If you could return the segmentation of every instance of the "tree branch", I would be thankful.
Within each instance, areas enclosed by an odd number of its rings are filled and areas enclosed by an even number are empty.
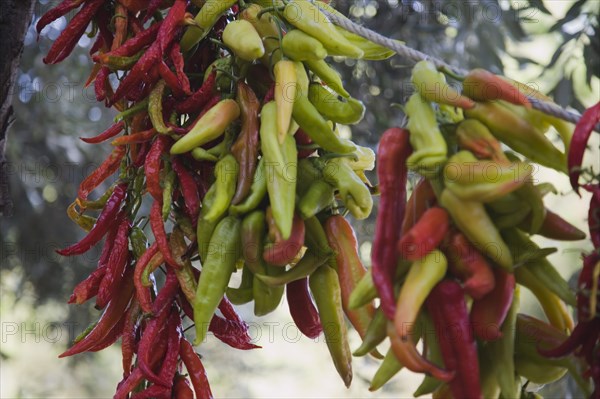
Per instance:
[[[34,0],[2,0],[3,4],[0,10],[0,54],[3,54],[0,58],[0,216],[10,216],[12,212],[12,201],[10,197],[8,166],[6,156],[6,146],[8,131],[13,120],[12,102],[16,73],[22,53],[24,40],[33,12]]]

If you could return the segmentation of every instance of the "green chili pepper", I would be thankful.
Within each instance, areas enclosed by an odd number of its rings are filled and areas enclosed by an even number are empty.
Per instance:
[[[261,210],[257,210],[244,217],[241,229],[241,237],[243,256],[246,266],[253,274],[266,274],[266,266],[263,259],[264,238],[266,233],[266,220],[265,213]]]
[[[450,190],[446,189],[442,193],[439,199],[440,204],[449,212],[457,226],[476,247],[505,270],[512,273],[513,267],[513,260],[511,252],[486,212],[484,207],[480,202],[470,201],[464,201],[455,196]]]
[[[444,183],[446,188],[450,190],[460,199],[470,201],[489,202],[499,198],[524,186],[530,179],[533,169],[529,164],[518,162],[505,164],[489,160],[479,160],[469,151],[460,151],[450,158],[444,168]]]
[[[444,367],[443,359],[440,346],[439,345],[438,338],[435,333],[435,327],[432,319],[430,315],[424,312],[419,315],[419,321],[423,323],[423,331],[424,345],[427,349],[427,359],[434,364],[440,367]],[[426,374],[422,382],[412,396],[417,397],[432,393],[442,385],[442,381]]]
[[[364,116],[365,108],[362,102],[351,97],[344,100],[339,100],[336,95],[320,84],[314,83],[309,86],[308,96],[309,100],[322,115],[333,122],[343,124],[354,124],[360,122]]]
[[[235,288],[227,287],[226,291],[226,295],[229,300],[235,305],[242,305],[251,302],[253,299],[253,285],[254,277],[252,273],[249,268],[245,265],[242,269],[242,273],[241,280],[239,287]]]
[[[334,253],[329,245],[325,231],[319,220],[316,216],[304,220],[305,230],[305,244],[307,248],[319,257],[330,257]]]
[[[164,179],[163,186],[163,194],[162,217],[165,222],[168,218],[168,217],[171,210],[172,200],[175,182],[176,174],[174,170],[168,170]],[[170,168],[170,164],[166,162],[165,165],[165,169]]]
[[[240,203],[235,205],[230,205],[229,212],[233,215],[241,215],[249,212],[257,208],[267,193],[267,181],[265,173],[265,159],[264,157],[259,160],[248,196]]]
[[[316,60],[321,60],[327,57],[327,52],[320,41],[298,29],[295,29],[288,32],[283,38],[281,44],[281,48],[285,56],[295,61]]]
[[[475,119],[468,119],[461,122],[456,129],[456,135],[460,146],[464,149],[471,151],[479,158],[490,159],[500,163],[507,163],[509,162],[506,156],[502,151],[500,142],[496,139],[485,125]]]
[[[399,372],[402,370],[403,366],[398,360],[395,355],[392,349],[389,349],[384,358],[382,363],[376,372],[370,384],[369,391],[373,392],[379,389],[384,385]]]
[[[327,161],[323,168],[323,174],[326,181],[337,188],[342,201],[353,217],[360,220],[368,217],[372,209],[373,203],[370,191],[368,188],[350,167],[345,158],[340,157],[334,158]]]
[[[197,147],[192,150],[191,153],[194,159],[195,159],[199,161],[205,161],[216,162],[218,161],[218,157],[212,154],[207,150],[201,147]]]
[[[359,58],[363,56],[363,51],[346,40],[335,28],[332,22],[321,12],[317,6],[310,2],[305,0],[294,0],[288,2],[285,6],[283,13],[283,17],[292,25],[319,40],[328,51],[329,53],[339,55],[355,58]]]
[[[514,291],[513,300],[508,314],[501,328],[502,336],[497,340],[490,342],[485,349],[490,359],[493,359],[493,368],[503,397],[510,398],[517,396],[517,384],[515,380],[515,365],[514,361],[515,343],[516,320],[520,304],[520,292],[518,284]]]
[[[375,286],[372,278],[371,269],[368,269],[367,272],[359,282],[355,288],[350,296],[349,301],[349,309],[356,309],[368,304],[378,297],[378,292]]]
[[[209,324],[218,305],[223,297],[239,256],[240,244],[241,221],[235,217],[229,216],[220,221],[216,227],[210,241],[210,247],[206,260],[203,264],[195,299],[193,304],[196,335],[194,345],[200,345],[205,339]]]
[[[144,51],[141,51],[131,56],[108,56],[103,59],[102,63],[108,66],[112,70],[120,70],[122,71],[131,69],[144,53]]]
[[[353,356],[358,356],[356,357],[364,356],[376,349],[376,348],[387,336],[387,319],[382,311],[379,307],[375,312],[371,321],[369,324],[361,345],[353,352]]]
[[[215,195],[213,204],[203,216],[203,218],[210,222],[215,222],[226,212],[230,205],[232,199],[235,192],[237,180],[237,176],[239,169],[237,162],[231,153],[218,161],[215,167],[215,176],[216,180],[214,184],[216,187]]]
[[[293,117],[303,131],[318,145],[325,150],[336,153],[343,154],[351,153],[355,150],[355,146],[350,142],[344,142],[336,135],[330,126],[320,113],[306,97],[297,97],[293,109]]]
[[[311,250],[308,250],[299,262],[290,269],[281,274],[277,275],[256,274],[255,277],[256,277],[265,284],[270,287],[282,287],[286,284],[309,276],[326,263],[331,258],[328,256],[319,256],[318,254],[314,254]]]
[[[435,173],[440,166],[446,161],[448,152],[447,145],[437,123],[434,109],[430,103],[424,99],[417,93],[411,96],[406,104],[405,109],[406,114],[409,118],[407,127],[410,132],[409,139],[414,152],[407,160],[407,166],[412,169],[426,176],[430,176]]]
[[[196,24],[188,27],[181,41],[181,49],[186,52],[203,39],[209,32],[213,26],[221,16],[224,13],[238,1],[235,0],[207,0],[201,8],[195,18]]]
[[[411,80],[416,90],[425,100],[429,101],[468,109],[474,107],[475,103],[469,98],[462,95],[447,83],[444,74],[438,71],[433,63],[427,60],[422,60],[413,67]]]
[[[253,287],[254,307],[254,314],[257,316],[264,316],[274,311],[278,306],[281,301],[285,287],[284,286],[276,287],[271,287],[264,283],[254,275]],[[267,265],[266,269],[267,271],[267,275],[277,276],[285,272],[284,268],[269,266]]]
[[[261,38],[251,23],[245,20],[242,19],[238,20],[232,21],[226,25],[222,35],[223,42],[230,48],[237,57],[250,62],[262,57],[265,53],[265,49]]]
[[[342,308],[341,291],[337,274],[332,268],[326,266],[318,268],[310,277],[309,285],[317,307],[321,321],[327,345],[336,369],[347,387],[350,385],[352,378],[352,358],[350,349],[348,344],[347,329]]]
[[[203,200],[202,207],[198,218],[197,229],[198,250],[201,260],[205,261],[208,253],[210,240],[215,228],[220,220],[213,221],[209,221],[203,217],[212,207],[214,203],[216,194],[216,183],[210,187]]]
[[[557,271],[555,267],[546,259],[548,252],[543,250],[555,250],[555,248],[548,248],[542,249],[525,234],[517,229],[509,229],[502,232],[502,236],[506,242],[516,254],[515,258],[519,263],[523,263],[522,267],[530,271],[536,279],[566,303],[572,306],[576,306],[576,301],[575,296],[568,284]]]
[[[556,148],[548,138],[534,126],[508,108],[503,106],[504,101],[498,100],[493,102],[477,103],[475,107],[465,111],[465,115],[469,118],[477,119],[488,127],[493,135],[513,149],[533,161],[566,174],[567,171],[566,156]]]
[[[264,106],[261,115],[261,125],[260,132],[262,153],[265,159],[267,190],[275,222],[281,233],[284,240],[290,237],[294,212],[297,175],[297,149],[293,136],[285,135],[283,144],[279,147],[277,137],[276,102],[270,102]],[[272,148],[274,144],[277,149]]]
[[[167,134],[171,133],[172,129],[166,126],[163,117],[163,109],[162,102],[166,86],[166,82],[161,79],[155,86],[151,92],[149,97],[148,106],[148,114],[153,126],[158,133],[163,134]]]
[[[340,76],[326,61],[322,60],[308,60],[303,63],[329,87],[342,96],[346,98],[350,96],[348,92],[344,89],[342,81]]]
[[[306,194],[311,185],[317,181],[321,180],[323,176],[321,172],[309,158],[305,158],[298,161],[298,171],[297,192],[300,197]]]
[[[148,245],[147,238],[145,234],[142,229],[136,226],[131,229],[130,236],[130,240],[134,256],[138,260],[146,250]]]
[[[334,201],[334,196],[335,188],[323,180],[315,180],[310,186],[305,194],[303,195],[298,204],[298,211],[303,220],[314,216],[321,211],[332,205]]]

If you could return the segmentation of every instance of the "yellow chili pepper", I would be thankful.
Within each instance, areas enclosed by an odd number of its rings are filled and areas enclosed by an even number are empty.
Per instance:
[[[265,53],[265,49],[261,38],[252,24],[245,20],[237,20],[227,24],[222,35],[222,39],[225,45],[230,48],[237,57],[250,62],[262,57]]]
[[[290,126],[294,104],[297,92],[297,80],[296,67],[294,62],[287,60],[281,60],[276,63],[273,70],[275,77],[275,100],[277,107],[277,130],[279,143],[282,144]]]

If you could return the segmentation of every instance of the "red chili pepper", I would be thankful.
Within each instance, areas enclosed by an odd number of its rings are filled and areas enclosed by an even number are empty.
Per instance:
[[[150,261],[159,251],[158,245],[155,241],[142,255],[137,261],[133,278],[136,291],[136,296],[144,313],[151,313],[152,311],[151,298],[149,289],[142,284],[141,277],[146,267]]]
[[[125,125],[125,121],[121,121],[115,124],[114,124],[106,130],[98,135],[93,137],[88,138],[80,137],[81,140],[89,144],[95,144],[100,143],[109,139],[119,134],[124,129]]]
[[[117,214],[119,213],[121,205],[127,193],[127,183],[122,183],[117,185],[114,190],[97,220],[95,225],[83,239],[77,243],[62,250],[57,250],[57,253],[63,256],[79,255],[87,251],[102,239],[102,238],[114,224],[117,219]]]
[[[65,29],[54,42],[43,61],[46,64],[55,64],[65,59],[72,51],[85,31],[88,25],[100,7],[104,4],[104,0],[88,0],[78,13],[74,16]]]
[[[318,337],[323,330],[319,315],[311,298],[308,288],[308,278],[304,278],[286,284],[286,296],[291,316],[299,330],[307,337],[313,339]]]
[[[292,229],[289,239],[285,240],[278,240],[273,243],[265,245],[263,253],[263,259],[268,263],[276,266],[280,266],[284,267],[292,262],[299,252],[304,244],[305,230],[305,223],[296,213],[293,220]],[[267,211],[267,218],[270,218],[270,212]]]
[[[482,398],[479,374],[479,364],[476,344],[470,328],[469,317],[463,291],[459,284],[452,280],[444,280],[436,285],[427,299],[426,304],[428,310],[433,319],[442,355],[446,369],[456,371],[456,377],[448,383],[454,398]]]
[[[565,220],[557,214],[547,209],[546,210],[546,215],[542,224],[536,234],[555,240],[573,241],[585,239],[586,235],[585,233]],[[530,213],[519,226],[523,230],[527,231],[529,226],[531,226],[532,217]]]
[[[398,243],[397,247],[399,254],[409,261],[418,260],[439,246],[446,235],[449,227],[449,216],[445,209],[438,207],[434,207],[426,210],[418,221],[402,238]]]
[[[193,347],[184,337],[180,342],[180,347],[179,354],[189,374],[197,399],[210,399],[213,397],[208,380],[205,369],[199,356],[195,352]]]
[[[495,284],[494,274],[491,266],[481,253],[475,248],[461,232],[453,231],[450,235],[443,249],[449,261],[449,269],[452,275],[456,277],[463,282],[463,288],[465,292],[475,299],[481,299],[490,292],[494,288]]]
[[[117,324],[111,329],[109,333],[92,347],[86,351],[91,352],[97,352],[102,350],[108,347],[113,345],[122,335],[125,323],[125,314],[123,314]]]
[[[163,1],[161,0],[148,0],[144,2],[147,3],[145,7],[146,9],[145,15],[143,20],[141,21],[145,22],[149,20],[148,19],[154,15],[161,5]]]
[[[157,314],[155,318],[151,319],[147,324],[145,329],[141,337],[138,349],[138,354],[137,361],[138,366],[142,371],[146,379],[152,383],[161,385],[161,380],[155,373],[152,368],[152,364],[150,363],[151,353],[155,344],[159,340],[160,330],[166,323],[171,310],[170,307],[165,307],[161,313]]]
[[[585,150],[590,136],[595,126],[600,120],[600,102],[585,111],[576,126],[574,132],[571,142],[568,155],[568,166],[571,185],[576,192],[579,193],[579,177],[581,173],[580,168],[582,163]]]
[[[231,147],[231,151],[240,167],[236,191],[231,203],[235,205],[241,202],[249,193],[257,166],[257,159],[259,147],[259,119],[258,117],[260,104],[253,90],[246,83],[239,81],[237,87],[237,99],[241,112],[241,131],[237,139]]]
[[[175,68],[176,74],[183,90],[186,95],[192,95],[189,79],[187,75],[184,71],[185,62],[181,50],[179,43],[175,42],[171,48],[170,54],[170,58]]]
[[[337,272],[340,284],[341,292],[342,306],[345,313],[348,318],[361,337],[364,338],[367,332],[368,327],[372,320],[375,309],[372,302],[354,310],[349,308],[349,299],[352,292],[365,275],[367,271],[365,267],[362,263],[358,251],[358,243],[354,230],[349,222],[341,215],[333,215],[326,220],[324,227],[328,242],[330,246],[336,254],[336,260]]]
[[[313,143],[312,139],[301,129],[298,129],[294,136],[297,146],[309,145]],[[306,158],[313,154],[317,150],[313,149],[298,149],[298,158],[301,159]]]
[[[96,53],[102,49],[106,50],[106,48],[104,40],[102,36],[98,35],[94,43],[91,47],[89,51],[90,56],[95,56]],[[88,79],[88,80],[84,86],[84,87],[88,87],[91,82],[92,81]],[[98,70],[96,73],[97,74],[101,65],[97,63],[95,65],[94,63],[94,68],[98,67]]]
[[[162,206],[161,202],[155,200],[151,208],[150,219],[151,227],[160,251],[163,255],[167,264],[176,269],[180,269],[181,266],[176,262],[171,253],[168,245],[168,241],[162,218]]]
[[[174,381],[174,385],[172,393],[172,397],[175,399],[194,399],[194,392],[191,387],[186,377],[182,375],[177,375]]]
[[[208,102],[212,97],[213,92],[215,88],[216,80],[216,72],[212,72],[207,78],[199,89],[187,99],[177,104],[176,105],[176,111],[180,113],[185,113],[189,114],[197,112],[197,110],[205,107]]]
[[[171,160],[171,166],[177,175],[180,185],[180,189],[182,193],[184,200],[186,213],[191,220],[193,225],[197,225],[198,216],[200,205],[200,199],[197,185],[191,173],[182,163],[178,157],[173,157]]]
[[[243,350],[249,350],[261,347],[251,343],[252,339],[248,334],[248,326],[234,311],[235,319],[226,319],[215,314],[210,322],[208,330],[218,339],[224,343],[236,349]],[[187,317],[193,320],[193,309],[181,291],[178,296],[178,301]],[[227,310],[230,305],[222,306],[221,312],[226,316],[234,316],[231,312]],[[225,304],[229,304],[228,300]]]
[[[116,148],[111,153],[106,160],[80,183],[78,194],[78,198],[81,200],[86,200],[90,192],[91,192],[109,177],[117,171],[125,154],[125,148]]]
[[[171,389],[160,385],[153,385],[143,390],[135,393],[131,397],[131,399],[171,399]]]
[[[396,252],[396,245],[401,236],[401,226],[404,218],[406,198],[406,185],[407,173],[406,160],[412,151],[409,141],[409,131],[398,128],[390,128],[384,132],[379,143],[377,173],[379,180],[380,195],[379,211],[377,217],[372,252],[372,272],[373,280],[381,299],[381,308],[388,319],[393,321],[396,305],[394,291],[394,280],[398,256]]]
[[[184,96],[184,92],[178,77],[168,66],[164,61],[160,61],[158,64],[159,73],[173,93],[174,97],[180,98]]]
[[[114,291],[119,287],[126,267],[128,263],[129,255],[129,233],[131,225],[129,219],[125,218],[120,222],[112,247],[110,255],[107,264],[106,272],[99,288],[96,303],[96,309],[103,309],[109,301],[115,296],[113,295],[119,293]]]
[[[240,323],[233,320],[227,320],[216,315],[211,320],[209,327],[209,331],[213,333],[217,339],[234,348],[241,350],[249,350],[256,349],[261,347],[252,343],[247,331],[248,327],[245,322]]]
[[[67,14],[71,11],[79,7],[85,0],[63,0],[61,3],[44,14],[39,20],[36,25],[36,30],[39,35],[44,28],[52,22]]]
[[[100,7],[98,11],[94,17],[94,22],[98,29],[98,35],[103,38],[103,40],[107,48],[109,49],[113,47],[114,37],[113,33],[111,30],[110,25],[117,25],[110,22],[114,14],[106,7]]]
[[[597,309],[592,309],[590,305],[591,299],[591,295],[593,294],[594,280],[594,270],[600,260],[600,256],[596,251],[583,258],[583,266],[580,273],[577,286],[579,290],[577,297],[577,315],[579,320],[588,320],[597,314]],[[596,299],[600,298],[600,295],[596,292]]]
[[[82,304],[93,297],[97,295],[100,285],[106,271],[107,267],[105,266],[97,269],[93,272],[84,280],[79,283],[74,289],[73,293],[70,298],[68,302],[70,304],[75,304],[79,305]]]
[[[126,377],[118,384],[114,399],[123,399],[127,398],[129,393],[133,391],[144,379],[144,374],[140,368],[136,367],[129,376]],[[150,362],[153,368],[164,356],[167,348],[166,339],[158,339],[151,356]],[[167,329],[163,329],[164,332]]]
[[[600,321],[597,317],[591,320],[585,320],[579,321],[571,334],[564,342],[557,347],[550,349],[546,349],[538,348],[538,352],[544,356],[549,357],[561,357],[569,355],[581,346],[582,346],[594,330],[598,328]],[[593,338],[597,340],[597,335]]]
[[[484,69],[479,68],[470,71],[463,81],[463,94],[477,101],[482,101],[503,100],[518,105],[524,106],[531,109],[531,104],[526,95],[522,93],[518,88],[502,78]]]
[[[435,194],[429,182],[426,178],[422,178],[414,188],[407,203],[404,219],[402,225],[402,236],[415,225],[428,208],[433,207],[437,202]]]
[[[265,104],[269,102],[274,100],[275,92],[275,83],[272,83],[272,84],[265,95],[262,103]]]
[[[168,13],[164,20],[161,28],[158,34],[157,39],[164,55],[176,36],[185,17],[187,4],[187,0],[175,0],[174,4],[170,8]],[[162,0],[152,0],[150,4],[155,2],[160,4]]]
[[[118,228],[118,224],[114,223],[112,227],[107,232],[104,244],[98,263],[97,269],[93,272],[84,280],[76,286],[68,302],[69,303],[81,304],[97,295],[101,282],[108,267],[108,260],[110,256],[111,250]]]
[[[118,48],[109,52],[95,56],[93,59],[96,62],[107,63],[110,57],[114,57],[133,56],[147,46],[153,44],[162,25],[162,21],[152,25],[135,36],[129,39]]]
[[[138,301],[134,296],[125,316],[125,323],[123,330],[121,345],[122,353],[122,363],[124,376],[127,377],[131,372],[133,361],[133,357],[136,350],[136,336],[138,328],[138,320],[141,313],[141,308]]]
[[[592,196],[590,202],[588,214],[588,223],[590,234],[590,238],[595,248],[600,248],[600,186],[592,187],[588,185],[586,188],[588,191],[592,192]]]
[[[180,287],[179,282],[176,275],[174,271],[170,269],[168,269],[165,283],[161,289],[152,306],[152,313],[156,315],[161,313],[164,309],[170,307]]]
[[[143,82],[147,82],[149,77],[153,75],[152,69],[155,69],[156,64],[162,59],[162,51],[160,47],[159,41],[154,41],[152,45],[146,50],[142,56],[123,79],[117,89],[112,99],[108,104],[110,106],[123,98],[127,95],[129,99],[133,100],[137,97],[141,97],[140,86]]]
[[[164,135],[160,135],[153,143],[148,153],[144,164],[147,190],[156,201],[162,201],[162,189],[160,183],[161,156],[167,152],[168,144],[170,139]]]
[[[178,311],[172,311],[167,324],[168,336],[168,343],[166,357],[163,359],[161,369],[159,373],[159,378],[162,382],[162,385],[171,388],[173,385],[174,379],[177,369],[180,345],[180,341],[182,337],[181,323],[181,319]]]
[[[476,337],[485,341],[492,341],[498,339],[502,336],[500,329],[507,315],[513,300],[515,281],[514,275],[508,273],[500,268],[494,268],[495,285],[493,290],[480,299],[474,301],[471,308],[470,318]]]
[[[110,333],[110,332],[119,322],[125,312],[133,294],[133,282],[131,276],[133,271],[130,267],[126,272],[126,276],[122,281],[122,285],[119,289],[120,294],[111,300],[98,323],[88,335],[59,356],[60,358],[74,355],[91,349]]]
[[[149,141],[157,135],[156,129],[152,128],[151,129],[131,134],[122,136],[112,141],[111,143],[113,146],[117,146],[138,143],[143,143]]]

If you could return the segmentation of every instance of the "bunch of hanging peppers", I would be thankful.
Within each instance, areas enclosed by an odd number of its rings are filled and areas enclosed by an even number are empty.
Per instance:
[[[306,1],[272,2],[157,0],[65,0],[39,19],[37,31],[73,10],[78,10],[45,56],[44,63],[55,64],[67,57],[91,23],[90,36],[97,38],[89,51],[95,66],[86,84],[93,84],[97,100],[118,111],[114,125],[96,136],[81,139],[89,144],[110,143],[112,151],[106,160],[81,183],[76,200],[68,209],[68,216],[88,233],[81,241],[57,252],[65,256],[80,255],[99,244],[103,248],[96,270],[76,286],[69,303],[82,304],[94,298],[102,314],[61,357],[103,349],[121,339],[124,377],[117,387],[115,398],[212,397],[202,362],[194,348],[204,343],[208,332],[232,347],[243,350],[254,349],[247,326],[231,305],[253,302],[255,315],[264,316],[278,307],[286,290],[289,310],[300,331],[312,339],[324,333],[335,366],[347,386],[353,379],[344,313],[363,335],[373,315],[373,306],[351,311],[346,305],[352,289],[367,271],[359,259],[355,233],[342,214],[364,219],[371,213],[373,188],[363,172],[374,168],[375,152],[339,136],[337,124],[355,124],[363,118],[364,106],[344,89],[340,76],[325,58],[332,55],[371,60],[388,58],[395,53],[334,26],[320,10],[335,12],[327,3]],[[195,326],[193,345],[184,329],[185,324]],[[114,183],[100,196],[96,190],[110,178]],[[241,275],[239,287],[229,286],[233,274]]]
[[[279,306],[285,292],[290,314],[301,332],[312,339],[323,333],[336,369],[347,387],[352,381],[352,355],[384,359],[370,386],[376,391],[404,367],[427,375],[414,396],[433,393],[434,397],[515,397],[528,395],[528,381],[543,385],[570,372],[586,394],[591,395],[590,378],[600,387],[597,304],[600,261],[597,251],[585,257],[577,293],[572,292],[547,258],[556,248],[540,248],[530,239],[534,234],[557,240],[583,240],[587,235],[544,206],[543,196],[555,190],[550,183],[534,184],[532,162],[569,174],[577,190],[585,146],[593,126],[600,118],[599,105],[589,110],[574,131],[569,124],[533,110],[526,95],[549,100],[520,83],[478,69],[459,77],[464,90],[460,94],[429,61],[417,63],[412,76],[415,92],[406,103],[407,128],[391,128],[382,134],[377,161],[378,186],[373,187],[364,174],[375,167],[375,153],[340,136],[336,126],[360,122],[365,107],[344,89],[341,78],[325,59],[330,56],[369,60],[386,60],[395,53],[332,24],[325,13],[339,14],[325,2],[301,0],[222,1],[216,0],[65,0],[38,20],[37,31],[66,14],[78,9],[43,61],[54,65],[68,56],[90,24],[96,39],[90,51],[94,67],[87,84],[93,84],[97,99],[119,111],[113,126],[84,142],[96,145],[110,140],[114,148],[106,160],[81,183],[76,201],[67,209],[70,218],[89,233],[79,242],[58,252],[65,256],[79,255],[104,241],[97,268],[75,288],[69,303],[82,304],[93,298],[102,314],[62,356],[103,349],[121,339],[124,379],[117,385],[116,398],[212,398],[201,358],[193,347],[203,347],[208,331],[221,341],[242,351],[257,348],[233,305],[254,302],[254,315],[264,316]],[[380,195],[370,271],[362,265],[355,234],[345,215],[364,220],[371,212],[374,192]],[[600,245],[600,190],[592,178],[583,188],[593,193],[590,209],[590,234],[596,250]],[[541,305],[549,322],[519,313],[519,287],[529,288]],[[364,340],[352,354],[345,317]],[[547,134],[551,126],[559,133],[565,152],[556,147]],[[89,199],[108,178],[114,180],[106,192]],[[388,337],[391,345],[384,358],[376,348]],[[575,328],[566,306],[576,306],[579,322]],[[187,323],[195,328],[193,345],[183,329]],[[417,179],[407,200],[409,174]],[[238,287],[231,286],[232,275],[240,274]]]
[[[389,337],[390,348],[372,380],[371,390],[378,389],[403,368],[426,375],[414,395],[433,394],[434,398],[467,398],[528,397],[528,383],[545,384],[558,380],[569,371],[586,396],[600,397],[599,322],[596,311],[600,264],[598,254],[598,184],[583,186],[593,193],[589,219],[590,232],[596,251],[585,258],[577,293],[573,292],[547,258],[557,248],[539,248],[531,238],[534,234],[555,240],[583,240],[587,235],[544,206],[543,196],[556,190],[548,183],[534,184],[532,161],[570,176],[576,190],[586,143],[593,127],[600,118],[599,105],[589,110],[575,130],[564,122],[533,110],[526,94],[541,98],[540,94],[518,83],[482,70],[471,71],[467,76],[452,76],[462,81],[463,93],[457,92],[431,62],[421,61],[415,65],[411,77],[415,91],[405,104],[406,128],[389,128],[381,137],[377,157],[380,199],[372,252],[372,268],[350,296],[349,308],[358,309],[378,297],[380,302],[362,344],[353,354],[363,357]],[[548,322],[519,313],[519,293],[522,286],[531,291],[543,309]],[[556,147],[547,135],[551,126],[559,133],[565,153]],[[567,306],[577,307],[579,323],[575,328]],[[409,175],[417,178],[407,201],[407,180]],[[424,343],[422,353],[415,347],[420,340]],[[596,388],[590,389],[590,376]]]

